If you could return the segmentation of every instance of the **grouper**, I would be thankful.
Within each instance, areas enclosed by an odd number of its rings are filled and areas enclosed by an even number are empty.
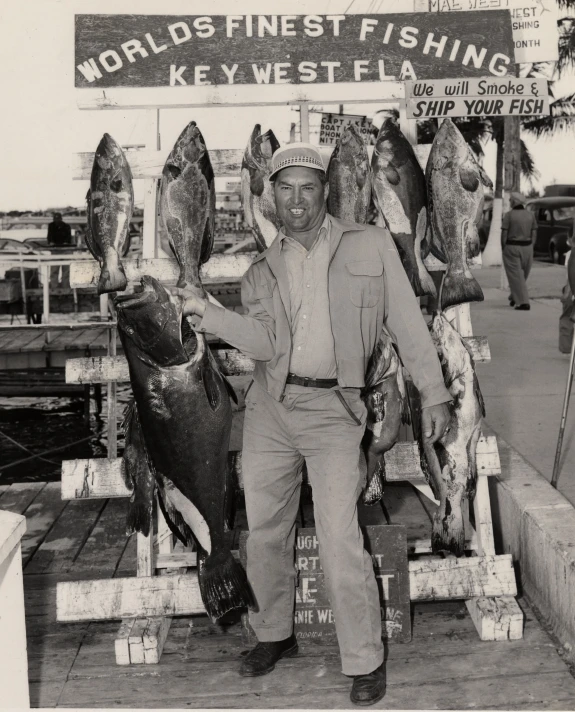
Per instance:
[[[394,240],[404,267],[416,296],[436,295],[435,286],[423,262],[429,251],[430,242],[427,213],[427,196],[425,176],[411,145],[401,131],[396,121],[388,117],[383,123],[378,134],[372,158],[373,190],[374,201],[385,224],[389,230]]]
[[[329,162],[327,173],[329,185],[329,192],[327,200],[327,209],[330,214],[342,220],[362,224],[366,224],[371,200],[371,173],[366,145],[361,135],[355,127],[351,124],[346,126],[338,140]]]
[[[230,494],[227,460],[232,420],[230,396],[233,391],[219,370],[202,334],[187,328],[187,321],[182,319],[183,298],[170,296],[161,284],[151,277],[144,276],[141,281],[142,291],[116,298],[119,332],[128,363],[138,422],[132,418],[132,429],[126,444],[131,460],[126,461],[126,472],[136,493],[142,519],[151,517],[151,510],[146,509],[145,502],[150,483],[144,464],[147,463],[156,483],[161,507],[174,534],[188,546],[195,540],[198,547],[198,577],[202,599],[208,613],[214,620],[232,609],[252,604],[252,598],[244,570],[231,554],[230,543],[225,535],[227,510]],[[136,530],[143,530],[136,517],[131,518]]]
[[[401,363],[390,335],[383,328],[381,335],[368,364],[362,396],[367,409],[366,429],[362,442],[362,448],[366,459],[367,469],[367,479],[362,501],[366,504],[374,504],[382,498],[385,475],[385,465],[384,454],[392,448],[397,440],[401,424],[409,424],[411,420],[405,381]]]
[[[471,502],[475,496],[477,477],[476,448],[481,432],[481,420],[485,413],[484,403],[475,370],[473,358],[461,336],[440,310],[435,313],[429,326],[430,333],[439,357],[446,386],[454,401],[450,404],[450,419],[448,429],[438,441],[432,444],[422,438],[422,470],[439,504],[432,523],[432,549],[434,553],[446,551],[462,557],[465,549],[465,537],[463,513],[463,502],[467,497]]]
[[[241,168],[241,201],[246,222],[253,234],[258,251],[262,252],[270,245],[277,235],[280,224],[276,211],[273,189],[273,184],[268,180],[272,170],[272,156],[280,145],[271,129],[262,134],[260,124],[256,124],[251,134],[243,156]]]
[[[99,294],[126,290],[127,280],[121,260],[129,245],[129,226],[132,215],[134,201],[131,170],[121,147],[109,134],[105,133],[96,150],[91,175],[90,186],[87,196],[87,224],[86,243],[93,256],[100,264],[101,270],[97,288]]]
[[[431,247],[432,254],[448,264],[443,285],[442,308],[474,301],[482,301],[484,296],[480,286],[471,273],[467,260],[479,254],[480,250],[478,225],[482,212],[484,196],[484,187],[492,187],[491,181],[483,169],[478,163],[460,131],[450,119],[445,119],[435,137],[426,167],[430,221],[432,230]]]
[[[215,189],[214,174],[205,141],[195,121],[191,121],[182,132],[175,143],[165,163],[160,184],[160,215],[167,232],[171,248],[179,264],[180,270],[178,286],[183,287],[187,285],[196,287],[202,292],[199,277],[200,266],[208,260],[211,254],[215,231]]]

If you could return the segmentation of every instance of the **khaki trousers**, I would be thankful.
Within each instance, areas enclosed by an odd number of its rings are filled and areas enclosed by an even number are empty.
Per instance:
[[[304,458],[313,492],[316,529],[326,586],[334,614],[343,672],[347,675],[368,674],[383,662],[382,630],[379,596],[371,558],[364,549],[363,536],[358,523],[357,501],[364,483],[359,463],[360,445],[365,426],[366,410],[357,389],[339,389],[361,425],[355,422],[339,400],[334,390],[306,388],[288,385],[282,404],[276,401],[255,381],[246,397],[242,465],[249,532],[247,544],[247,575],[256,599],[257,612],[250,612],[250,622],[260,642],[278,641],[288,637],[293,633],[296,571],[294,562],[295,522],[298,510]]]
[[[533,245],[505,245],[502,252],[504,266],[509,284],[511,296],[517,305],[529,303],[529,296],[526,283],[528,277],[533,263]]]

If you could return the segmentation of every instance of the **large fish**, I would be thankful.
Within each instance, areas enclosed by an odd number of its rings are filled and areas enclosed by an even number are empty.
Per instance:
[[[427,203],[427,195],[424,174],[411,145],[393,119],[388,118],[383,123],[378,134],[372,158],[373,189],[374,201],[384,222],[393,237],[403,264],[416,296],[428,294],[436,295],[436,288],[423,262],[429,250],[430,240],[428,236]]]
[[[109,134],[105,133],[96,149],[91,175],[90,186],[87,197],[87,226],[86,243],[92,254],[100,263],[101,269],[97,290],[99,294],[126,290],[127,280],[120,259],[127,249],[129,238],[129,228],[134,202],[132,177],[129,165],[120,146]]]
[[[481,419],[485,414],[484,403],[477,378],[473,359],[464,341],[442,312],[436,312],[433,317],[429,329],[441,363],[445,383],[454,401],[450,406],[451,416],[448,429],[439,441],[431,445],[422,437],[422,469],[435,496],[441,502],[433,518],[432,531],[432,552],[448,551],[458,556],[463,555],[465,547],[465,536],[463,514],[463,502],[466,497],[472,500],[475,495],[477,477],[476,450],[481,428]]]
[[[342,133],[330,158],[327,173],[329,185],[329,192],[327,202],[327,209],[330,214],[340,219],[361,224],[366,224],[371,197],[371,179],[369,161],[365,142],[360,134],[353,125],[348,125]]]
[[[439,259],[448,264],[443,285],[442,309],[462,303],[483,300],[483,292],[468,267],[467,259],[478,255],[480,251],[478,225],[482,212],[485,186],[492,187],[491,181],[477,162],[459,130],[450,119],[445,119],[435,137],[426,167],[430,219],[432,231],[431,252]]]
[[[253,130],[244,153],[241,169],[241,201],[246,222],[252,231],[259,252],[263,251],[270,246],[277,235],[280,225],[277,215],[273,190],[273,184],[268,180],[271,173],[271,157],[280,145],[271,129],[261,135],[261,124],[256,124]]]
[[[143,291],[116,298],[119,332],[129,366],[130,378],[146,453],[156,480],[162,508],[173,532],[186,544],[197,541],[199,552],[198,578],[202,599],[209,615],[216,619],[232,608],[242,607],[251,603],[251,594],[243,568],[233,558],[225,532],[227,500],[229,493],[227,458],[232,419],[229,386],[219,371],[202,335],[191,331],[186,341],[182,340],[182,297],[171,298],[161,284],[150,277],[142,277]]]
[[[215,212],[215,188],[214,175],[205,141],[195,121],[191,121],[181,133],[167,159],[163,169],[160,187],[160,214],[166,228],[170,244],[180,267],[178,286],[192,286],[203,292],[199,276],[200,266],[209,259],[213,247]]]
[[[408,424],[410,420],[409,404],[401,363],[390,336],[384,329],[369,361],[362,396],[367,409],[366,428],[362,444],[367,466],[367,480],[363,498],[364,504],[373,504],[381,499],[385,477],[385,468],[384,453],[391,449],[397,440],[401,424]]]

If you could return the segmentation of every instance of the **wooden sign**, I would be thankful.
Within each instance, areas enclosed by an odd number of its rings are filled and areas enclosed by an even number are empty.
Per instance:
[[[371,120],[364,116],[354,115],[344,115],[328,113],[322,113],[320,128],[319,145],[336,145],[338,140],[346,126],[353,124],[368,144],[370,135],[370,131],[372,123]]]
[[[452,12],[488,10],[509,10],[511,14],[514,48],[515,63],[530,63],[550,61],[556,61],[558,57],[558,31],[557,22],[559,18],[559,4],[554,0],[428,0],[429,8],[432,12]]]
[[[301,84],[366,83],[454,76],[505,76],[512,62],[513,46],[509,11],[495,11],[488,13],[446,13],[442,14],[418,13],[355,15],[107,15],[81,14],[75,16],[75,86],[80,88],[216,86],[274,84]]]
[[[366,526],[364,532],[366,549],[371,554],[380,594],[383,638],[390,641],[405,642],[411,640],[410,597],[406,528],[400,525]],[[294,633],[298,639],[319,639],[327,643],[336,642],[334,615],[327,595],[315,527],[297,530],[295,564],[298,571],[298,580],[296,592]],[[240,537],[240,558],[245,566],[247,532]],[[255,638],[248,621],[248,617],[244,616],[244,630],[249,641]]]
[[[406,82],[407,118],[454,117],[466,117],[506,115],[549,115],[548,80],[509,77],[502,78],[476,78]]]

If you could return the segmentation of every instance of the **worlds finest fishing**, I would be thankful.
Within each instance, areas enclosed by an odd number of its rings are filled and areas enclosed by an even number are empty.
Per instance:
[[[229,15],[225,16],[202,16],[178,21],[167,26],[167,32],[145,33],[142,38],[133,37],[120,44],[120,49],[107,49],[77,65],[77,69],[89,83],[103,77],[102,71],[112,73],[165,51],[170,47],[183,45],[191,41],[204,43],[214,37],[210,44],[224,38],[237,41],[246,38],[258,39],[296,37],[319,38],[323,36],[365,42],[373,51],[373,43],[410,50],[419,49],[424,57],[442,58],[466,66],[471,65],[477,69],[483,68],[494,76],[505,76],[511,59],[500,51],[489,55],[488,49],[444,34],[436,37],[434,31],[424,32],[417,27],[364,16],[359,27],[357,20],[349,21],[354,16],[336,15],[281,15]],[[233,84],[238,64],[213,66],[202,64],[191,69],[195,83]],[[279,75],[280,81],[316,81],[317,74],[309,71],[316,68],[318,62],[300,62],[300,64],[281,63],[290,70]],[[355,72],[354,81],[381,80],[381,66],[371,74],[366,71]],[[170,84],[188,84],[182,78],[183,70],[173,64],[170,73]],[[407,75],[403,66],[401,79],[417,79],[413,70]],[[259,65],[255,65],[253,83],[269,83],[258,81]],[[270,83],[276,83],[274,71]]]

